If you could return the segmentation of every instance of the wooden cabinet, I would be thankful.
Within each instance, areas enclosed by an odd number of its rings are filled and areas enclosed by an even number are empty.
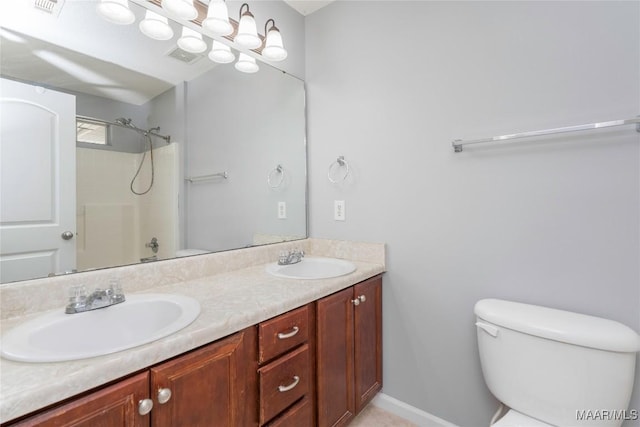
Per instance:
[[[259,343],[259,424],[273,426],[312,426],[314,422],[313,404],[315,397],[314,353],[315,309],[314,303],[302,307],[261,323],[258,327]]]
[[[130,377],[2,426],[146,427],[203,426],[229,427],[260,426],[273,427],[342,426],[349,423],[382,387],[382,278],[377,276],[358,284],[207,345],[151,367]],[[141,403],[152,404],[151,412],[140,414]]]
[[[12,426],[133,427],[164,427],[185,426],[194,427],[227,426],[232,427],[257,425],[256,369],[257,365],[257,339],[255,326],[153,367],[146,371],[19,422]],[[139,404],[146,399],[153,400],[153,408],[147,415],[139,415]]]
[[[370,400],[382,388],[382,280],[380,275],[317,301],[317,415],[318,426],[342,426],[347,424]]]
[[[113,384],[62,405],[42,412],[36,415],[10,425],[19,427],[34,426],[54,427],[63,426],[86,427],[111,427],[116,426],[139,427],[145,427],[150,425],[150,414],[140,415],[138,410],[139,402],[149,397],[149,372],[144,372]]]
[[[154,404],[152,412],[152,427],[186,426],[195,427],[224,426],[233,427],[256,425],[256,341],[256,327],[251,327],[245,330],[174,359],[163,363],[150,369],[150,381]],[[166,403],[162,403],[166,398],[170,395]]]

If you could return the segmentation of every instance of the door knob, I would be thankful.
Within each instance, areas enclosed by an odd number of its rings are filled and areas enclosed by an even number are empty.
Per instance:
[[[74,237],[74,233],[70,231],[66,231],[61,234],[62,239],[67,240],[69,240],[73,238]]]
[[[145,415],[146,415],[152,410],[153,406],[153,401],[150,399],[144,399],[139,401],[138,411],[140,415],[144,416]]]
[[[171,389],[167,388],[162,388],[158,390],[157,397],[159,404],[163,404],[167,403],[170,399],[172,395]]]

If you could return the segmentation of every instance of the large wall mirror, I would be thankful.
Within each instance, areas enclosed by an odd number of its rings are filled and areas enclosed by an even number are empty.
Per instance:
[[[0,25],[0,73],[3,81],[0,96],[0,185],[0,278],[2,283],[96,269],[305,238],[307,234],[305,111],[304,82],[260,61],[260,70],[254,74],[239,73],[232,65],[219,65],[207,59],[207,51],[200,55],[187,54],[175,45],[182,26],[170,20],[175,36],[169,41],[152,40],[141,34],[136,25],[117,26],[99,17],[95,2],[58,2],[62,9],[48,13],[25,1],[3,9]],[[144,17],[145,9],[130,2],[138,22]]]

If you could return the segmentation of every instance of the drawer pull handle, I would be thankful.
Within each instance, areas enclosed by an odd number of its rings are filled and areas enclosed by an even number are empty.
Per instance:
[[[278,388],[279,392],[286,392],[291,390],[297,386],[300,380],[300,377],[298,376],[294,376],[293,378],[293,382],[290,384],[286,386],[280,385]]]
[[[282,332],[277,334],[278,339],[286,339],[290,338],[294,336],[299,332],[299,328],[296,326],[294,326],[291,331],[291,332],[286,333],[282,333]]]

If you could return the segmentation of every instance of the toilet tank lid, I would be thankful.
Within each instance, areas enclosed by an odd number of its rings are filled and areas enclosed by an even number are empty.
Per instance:
[[[524,333],[561,342],[609,351],[624,352],[635,352],[640,351],[640,336],[630,328],[618,322],[612,320],[566,311],[533,305],[496,299],[482,299],[475,304],[474,311],[477,317],[488,322],[510,329]]]

